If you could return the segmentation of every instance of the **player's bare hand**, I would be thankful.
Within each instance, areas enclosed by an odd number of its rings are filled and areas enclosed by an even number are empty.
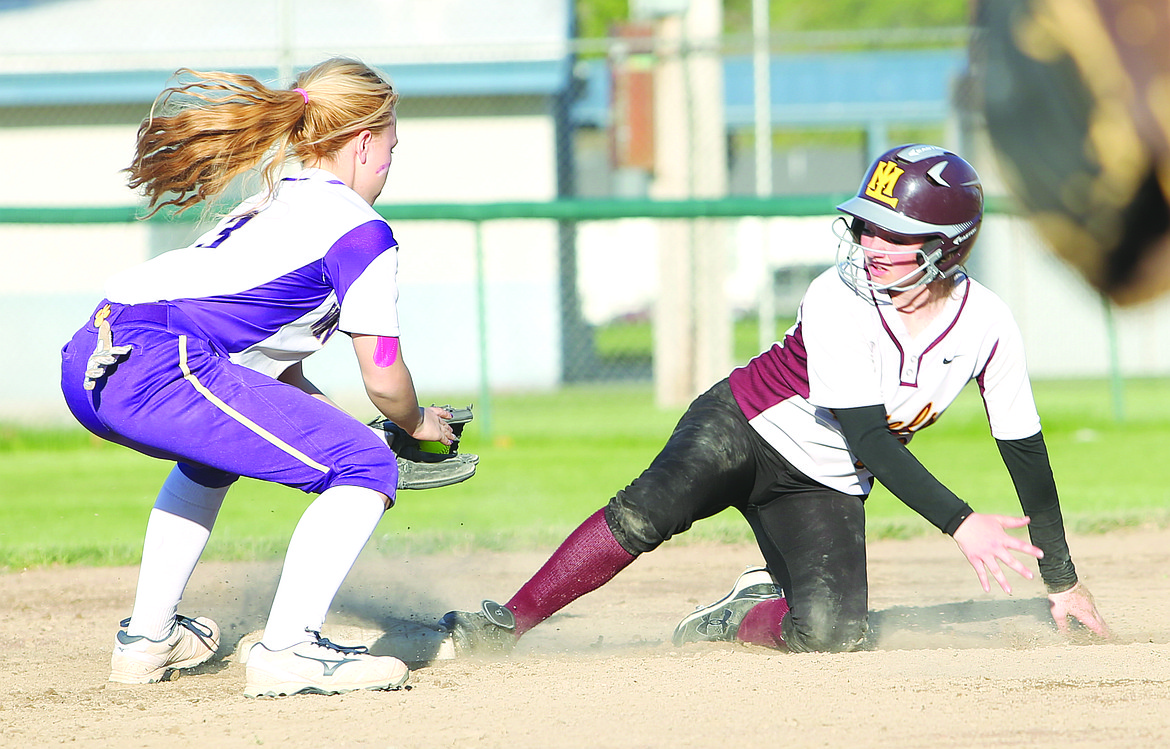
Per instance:
[[[454,432],[452,428],[447,422],[453,415],[444,408],[432,406],[421,409],[423,417],[418,428],[410,435],[420,441],[438,441],[445,445],[450,445],[454,440]]]
[[[1111,638],[1112,634],[1096,607],[1093,597],[1090,592],[1082,583],[1078,582],[1075,586],[1064,592],[1048,594],[1051,614],[1059,631],[1066,634],[1070,632],[1069,618],[1071,617],[1100,637]]]
[[[1007,533],[1004,529],[1025,527],[1031,519],[987,514],[973,513],[967,517],[953,534],[953,538],[975,571],[985,592],[990,592],[989,574],[1006,593],[1011,593],[1011,586],[1001,565],[1008,567],[1027,579],[1033,579],[1033,572],[1011,553],[1020,552],[1039,559],[1044,553],[1037,547]]]

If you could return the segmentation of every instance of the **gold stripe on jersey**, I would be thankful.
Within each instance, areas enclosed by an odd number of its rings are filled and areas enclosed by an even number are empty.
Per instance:
[[[329,469],[282,440],[234,409],[215,395],[205,386],[198,379],[190,370],[187,360],[187,335],[179,335],[179,363],[185,380],[191,383],[196,390],[221,411],[271,444],[304,464],[322,473],[327,473]]]

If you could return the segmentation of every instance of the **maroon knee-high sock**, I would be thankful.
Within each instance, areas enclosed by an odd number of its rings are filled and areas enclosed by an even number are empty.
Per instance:
[[[603,509],[593,514],[572,532],[541,568],[505,605],[515,614],[516,624],[515,633],[518,637],[579,597],[594,590],[610,580],[636,558],[619,545],[607,525]]]
[[[783,618],[790,611],[785,597],[766,600],[752,607],[744,617],[735,636],[740,641],[776,649],[786,649],[781,627]]]

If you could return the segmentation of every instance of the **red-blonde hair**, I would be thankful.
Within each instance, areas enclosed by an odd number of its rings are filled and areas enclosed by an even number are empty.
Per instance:
[[[220,195],[237,176],[257,168],[268,190],[272,191],[280,167],[290,158],[309,162],[336,153],[354,135],[366,129],[377,132],[394,123],[398,93],[383,75],[361,62],[345,58],[331,58],[301,73],[291,89],[271,89],[250,75],[180,69],[175,76],[195,79],[166,88],[157,98],[150,117],[139,127],[135,157],[127,171],[129,187],[142,190],[148,201],[148,217],[169,205],[182,211]],[[154,116],[155,109],[174,109],[172,113]]]

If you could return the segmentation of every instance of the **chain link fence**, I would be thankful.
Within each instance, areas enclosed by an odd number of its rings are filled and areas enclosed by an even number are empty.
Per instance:
[[[11,342],[39,355],[1,410],[55,397],[55,350],[100,296],[103,278],[127,266],[191,240],[199,224],[124,221],[138,200],[123,184],[136,129],[150,111],[151,101],[178,67],[247,72],[274,86],[289,86],[295,72],[336,53],[355,56],[386,72],[401,92],[399,146],[390,180],[378,204],[401,241],[404,341],[423,380],[443,390],[551,388],[565,383],[662,379],[672,369],[674,385],[659,385],[661,401],[683,401],[782,331],[810,274],[829,266],[835,246],[828,226],[834,198],[852,193],[873,151],[901,138],[940,141],[946,135],[948,79],[964,58],[960,38],[916,56],[888,49],[862,54],[856,42],[769,37],[772,99],[789,102],[774,112],[764,150],[756,127],[750,40],[732,39],[678,16],[616,26],[608,40],[574,39],[571,2],[318,3],[296,0],[202,3],[196,13],[172,1],[88,0],[64,3],[29,1],[0,4],[0,146],[6,155],[6,179],[0,182],[0,249],[11,272],[0,281],[0,313],[26,323],[10,329]],[[488,222],[399,217],[395,206],[502,203],[698,201],[760,195],[761,170],[768,174],[767,197],[816,196],[819,218],[798,205],[795,218],[658,218],[619,211],[611,217],[507,218]],[[885,94],[888,109],[857,110],[857,74],[881,64],[930,83]],[[479,371],[451,367],[451,354],[430,338],[437,318],[442,320],[444,344],[486,352]],[[762,292],[770,302],[762,332],[757,317]],[[336,382],[352,385],[348,364],[340,363]],[[344,12],[351,6],[365,14],[356,26]]]

